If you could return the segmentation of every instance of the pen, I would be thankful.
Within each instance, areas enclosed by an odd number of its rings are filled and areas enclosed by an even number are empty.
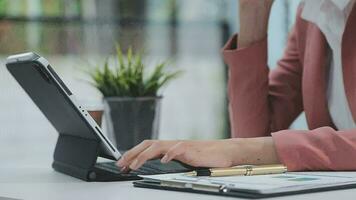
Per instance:
[[[213,168],[209,169],[207,168],[203,169],[198,169],[194,171],[186,173],[185,175],[190,176],[210,176],[214,177],[225,176],[244,176],[259,175],[274,174],[278,174],[287,172],[287,170],[286,166],[282,165],[241,165],[237,166],[228,168]]]

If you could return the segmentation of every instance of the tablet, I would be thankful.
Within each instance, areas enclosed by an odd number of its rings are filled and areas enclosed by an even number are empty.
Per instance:
[[[75,96],[64,83],[46,59],[34,53],[31,52],[9,56],[7,59],[6,66],[8,70],[50,122],[52,124],[59,134],[71,135],[77,137],[85,138],[91,140],[99,140],[101,147],[100,156],[117,160],[121,157],[120,153],[107,137],[103,134],[101,128],[84,108],[77,101]]]

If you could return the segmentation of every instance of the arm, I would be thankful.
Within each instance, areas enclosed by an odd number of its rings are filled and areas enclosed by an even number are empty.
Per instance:
[[[285,130],[273,133],[271,137],[243,138],[235,138],[223,140],[201,141],[161,141],[157,140],[145,141],[124,154],[117,164],[125,169],[137,169],[145,162],[150,159],[164,157],[160,160],[165,163],[171,160],[175,159],[196,167],[228,167],[243,164],[271,164],[282,163],[287,166],[289,171],[322,170],[356,170],[356,129],[341,131],[336,131],[329,127],[324,127],[309,131],[299,131]]]
[[[243,30],[240,31],[240,35],[233,37],[225,46],[223,52],[225,61],[229,66],[229,80],[228,84],[229,102],[230,118],[232,129],[232,137],[253,137],[270,136],[270,132],[287,129],[296,117],[300,114],[303,109],[301,91],[301,86],[302,68],[298,48],[298,29],[299,25],[295,25],[289,36],[286,49],[282,59],[278,63],[276,69],[270,72],[267,65],[267,40],[266,35],[258,41],[251,43],[246,47],[240,47]],[[298,15],[300,15],[301,9],[299,8]],[[301,21],[297,19],[297,24]]]

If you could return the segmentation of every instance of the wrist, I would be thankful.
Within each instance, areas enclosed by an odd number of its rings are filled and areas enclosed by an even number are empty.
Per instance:
[[[271,7],[274,0],[240,0],[240,28],[238,42],[238,47],[246,47],[251,45],[254,43],[263,39],[267,36],[268,23]]]
[[[250,164],[258,165],[267,164],[276,164],[281,162],[278,159],[277,154],[275,150],[274,143],[272,137],[260,137],[258,138],[237,138],[231,139],[235,150],[233,156],[232,161],[233,165]]]
[[[246,140],[249,140],[245,138],[233,138],[228,140],[230,144],[228,146],[232,147],[232,149],[230,149],[231,155],[230,155],[233,167],[234,166],[243,164],[247,164],[247,159],[245,159],[249,156],[246,154],[252,154],[252,149],[250,149],[250,146]]]

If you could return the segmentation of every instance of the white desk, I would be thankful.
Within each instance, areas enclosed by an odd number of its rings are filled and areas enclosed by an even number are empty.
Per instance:
[[[18,137],[0,137],[0,197],[6,197],[33,200],[45,199],[48,200],[63,199],[67,200],[72,199],[98,200],[111,199],[134,200],[132,199],[173,200],[187,200],[191,199],[198,200],[202,200],[235,199],[230,197],[220,197],[216,196],[157,190],[134,188],[131,182],[88,183],[59,173],[52,170],[50,166],[52,157],[53,149],[56,139],[56,133],[51,133],[43,137],[35,138],[36,142],[28,139],[22,140]],[[340,200],[347,199],[355,199],[356,195],[356,189],[344,190],[281,197],[277,199],[291,199],[296,200],[301,199],[305,200],[320,199],[326,200],[336,199]]]

